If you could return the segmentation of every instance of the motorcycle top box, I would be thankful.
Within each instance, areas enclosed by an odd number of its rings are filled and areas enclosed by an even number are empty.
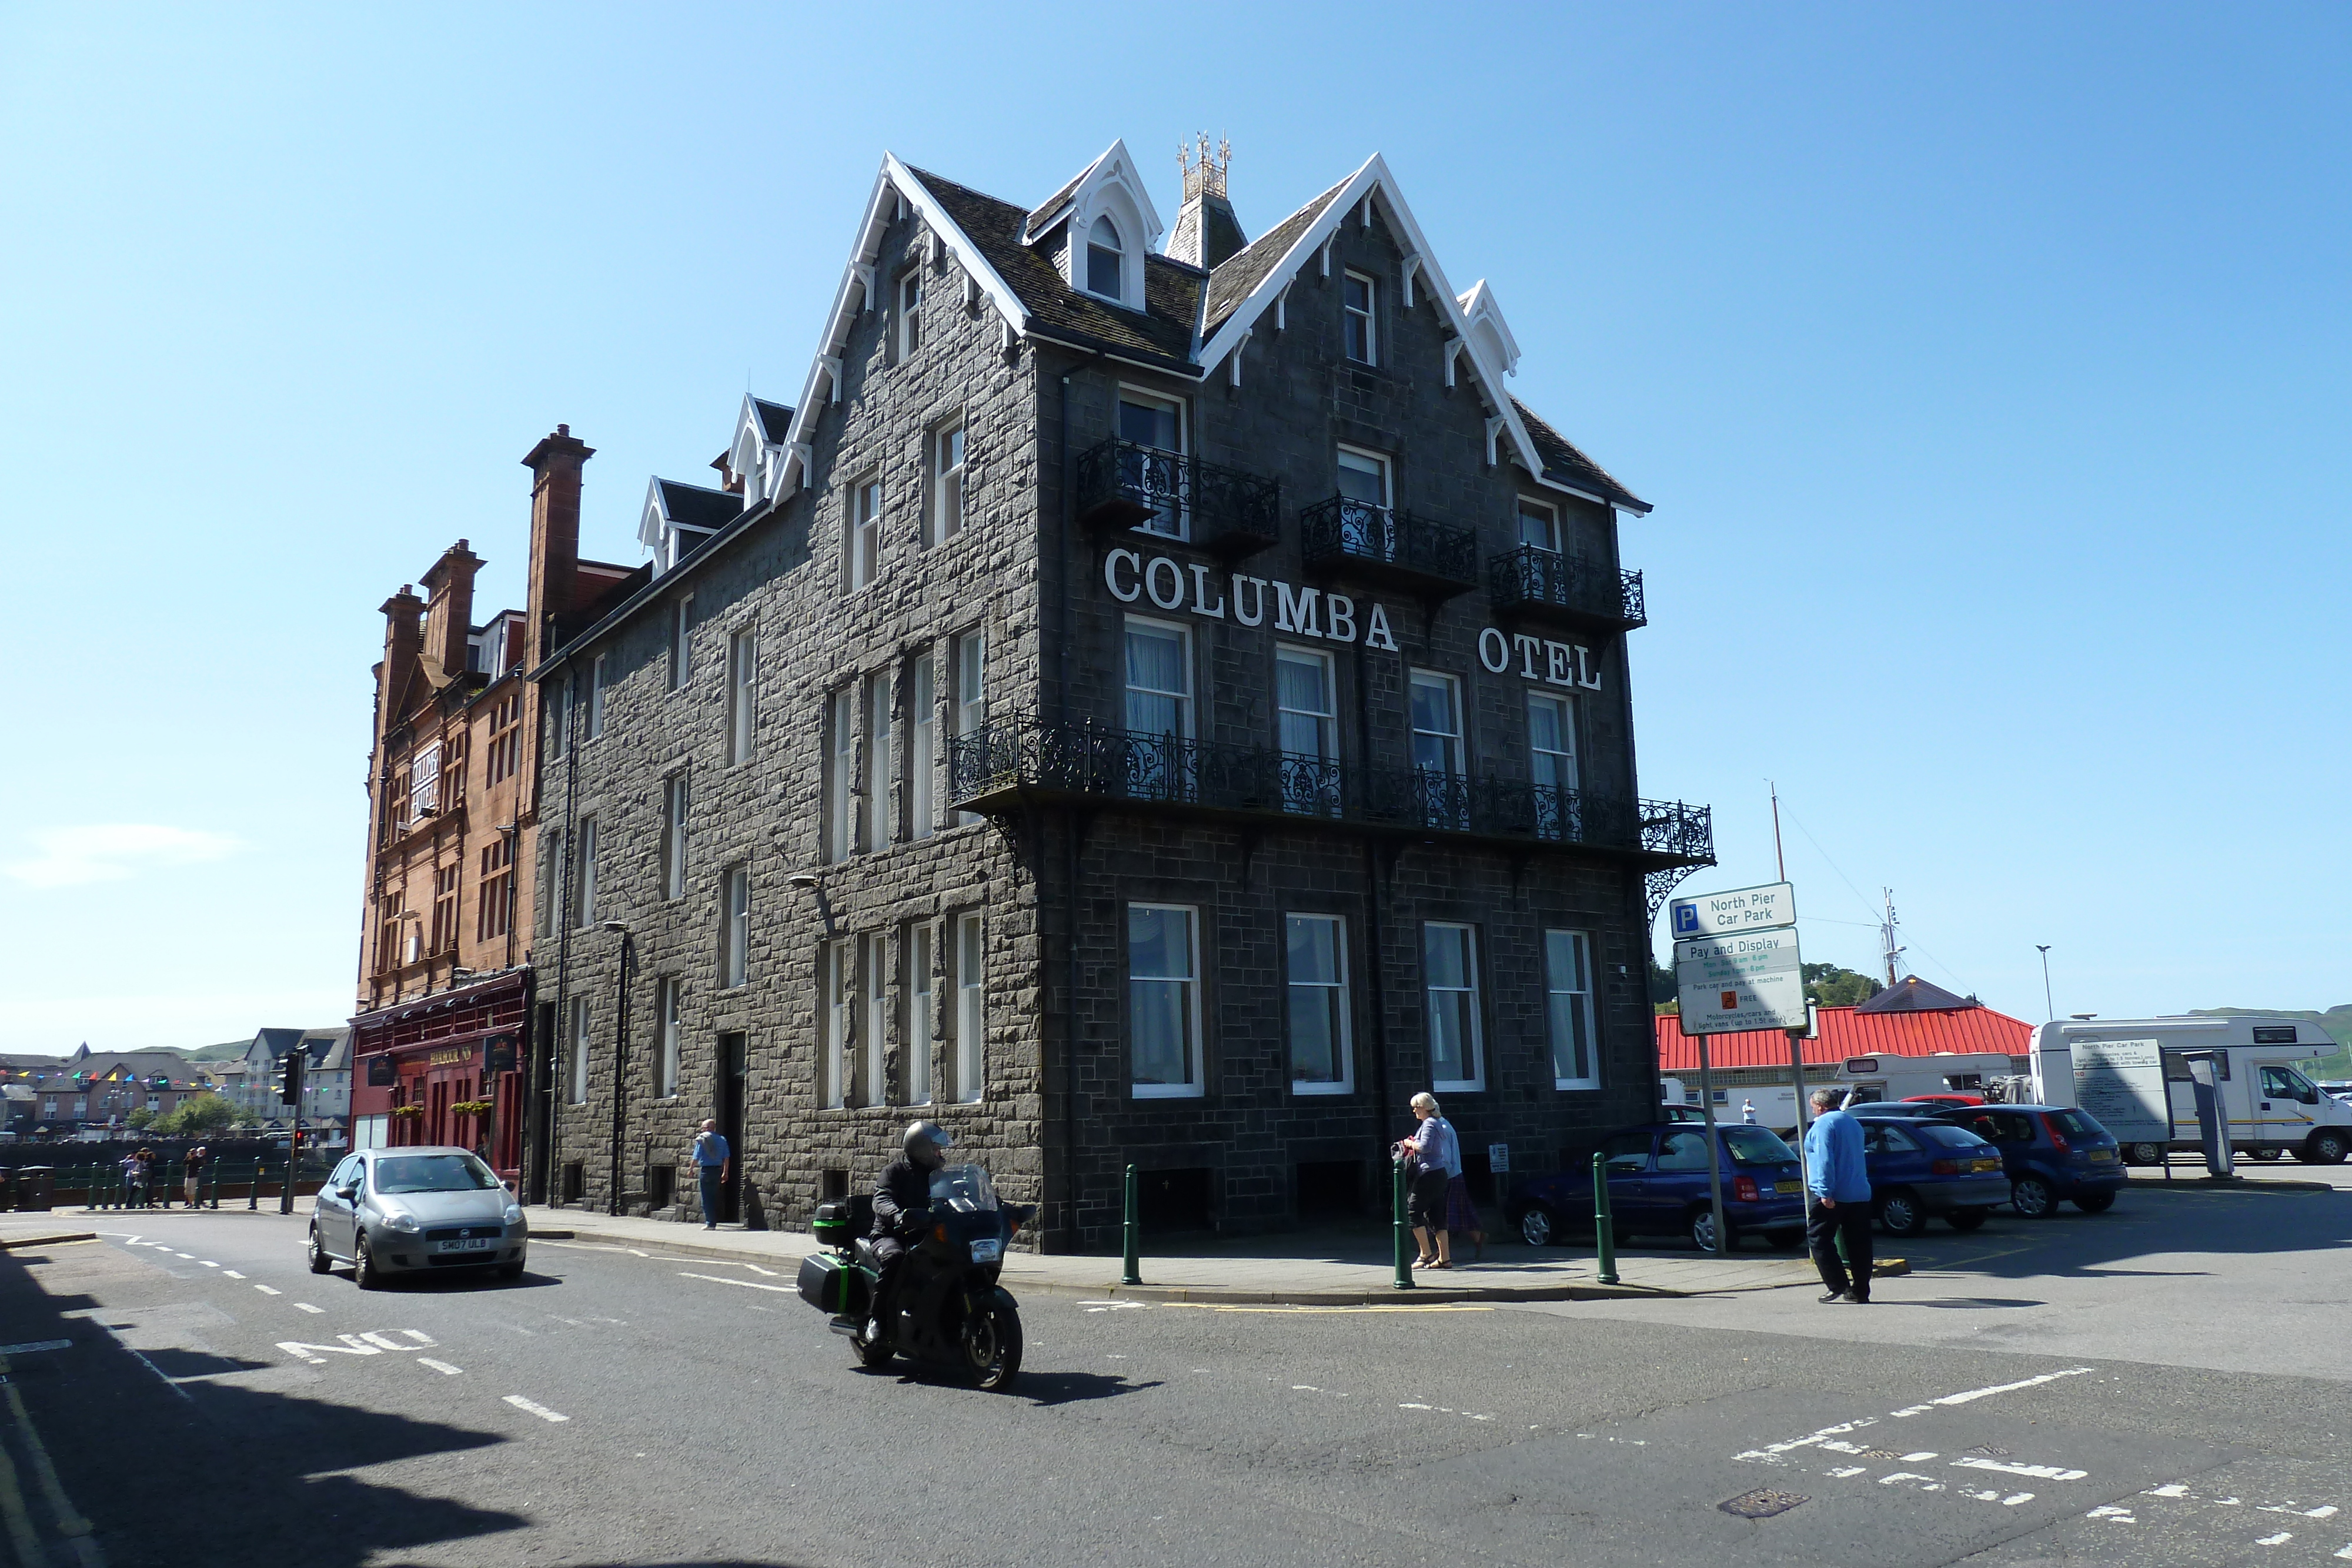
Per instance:
[[[811,1228],[812,1238],[823,1246],[843,1249],[852,1246],[856,1239],[869,1233],[873,1218],[871,1197],[859,1197],[821,1203],[815,1210]]]

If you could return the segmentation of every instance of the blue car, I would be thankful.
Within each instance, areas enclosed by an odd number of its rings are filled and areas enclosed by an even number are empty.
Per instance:
[[[1890,1236],[1911,1237],[1924,1233],[1931,1218],[1941,1215],[1955,1230],[1970,1231],[1981,1227],[1993,1207],[2010,1200],[2011,1187],[1999,1150],[1973,1132],[1930,1113],[1908,1118],[1881,1116],[1863,1119],[1866,1171],[1873,1188],[1874,1211],[1881,1226]]]
[[[1616,1236],[1670,1235],[1685,1236],[1704,1251],[1717,1250],[1713,1210],[1707,1191],[1709,1164],[1703,1124],[1664,1122],[1612,1132],[1601,1142]],[[1718,1125],[1724,1213],[1733,1248],[1744,1233],[1762,1233],[1773,1247],[1790,1250],[1802,1243],[1805,1215],[1798,1155],[1775,1134],[1760,1126],[1734,1123]],[[1591,1171],[1588,1166],[1521,1179],[1511,1186],[1503,1207],[1507,1220],[1530,1247],[1549,1246],[1569,1230],[1591,1231],[1593,1204]]]
[[[2004,1104],[1948,1108],[1935,1113],[1937,1119],[1972,1132],[1990,1143],[2002,1159],[2015,1211],[2028,1218],[2048,1218],[2065,1200],[2091,1215],[2106,1211],[2128,1179],[2116,1138],[2082,1109]]]

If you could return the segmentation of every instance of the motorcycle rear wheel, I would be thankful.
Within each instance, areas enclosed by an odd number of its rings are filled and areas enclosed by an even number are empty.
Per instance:
[[[965,1328],[962,1344],[967,1368],[981,1390],[992,1392],[1008,1391],[1017,1379],[1023,1354],[1022,1330],[1016,1311],[998,1305],[983,1316],[972,1319]]]

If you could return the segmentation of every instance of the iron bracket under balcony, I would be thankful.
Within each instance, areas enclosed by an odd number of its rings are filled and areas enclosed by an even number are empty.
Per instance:
[[[1419,517],[1405,509],[1371,506],[1339,495],[1300,510],[1303,557],[1309,568],[1391,585],[1431,601],[1444,599],[1476,588],[1477,549],[1474,532]]]
[[[1083,525],[1106,529],[1146,528],[1162,538],[1190,541],[1222,556],[1235,557],[1260,551],[1277,543],[1280,514],[1279,482],[1182,455],[1115,438],[1102,442],[1077,457],[1074,479],[1074,512]]]
[[[1619,633],[1647,623],[1643,574],[1638,571],[1614,570],[1581,558],[1528,545],[1494,559],[1491,568],[1491,597],[1496,612],[1580,630]]]

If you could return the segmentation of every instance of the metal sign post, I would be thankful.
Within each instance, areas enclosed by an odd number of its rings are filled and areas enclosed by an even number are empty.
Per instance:
[[[1698,1036],[1702,1107],[1706,1133],[1710,1197],[1717,1256],[1727,1256],[1730,1249],[1730,1239],[1723,1208],[1721,1158],[1717,1122],[1714,1111],[1711,1067],[1707,1034]]]

